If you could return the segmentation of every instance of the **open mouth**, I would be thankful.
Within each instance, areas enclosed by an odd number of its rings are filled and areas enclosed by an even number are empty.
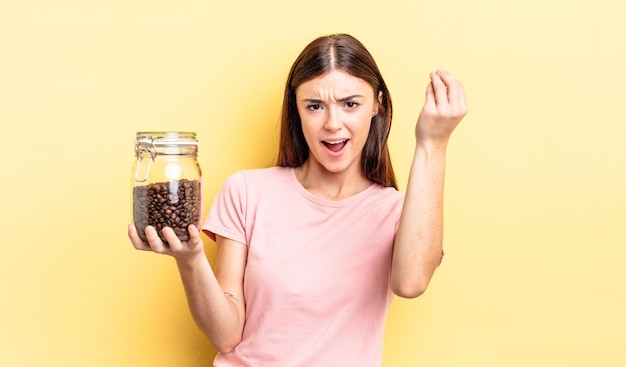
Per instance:
[[[349,140],[350,139],[344,139],[346,140],[334,141],[322,141],[322,142],[330,151],[334,152],[338,152],[342,150]]]

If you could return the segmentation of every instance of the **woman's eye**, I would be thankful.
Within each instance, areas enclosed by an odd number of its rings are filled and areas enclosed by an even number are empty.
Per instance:
[[[309,104],[307,107],[308,110],[313,111],[319,110],[322,107],[318,104]]]
[[[352,101],[347,101],[345,105],[346,105],[347,108],[351,109],[355,108],[359,106],[359,103]]]

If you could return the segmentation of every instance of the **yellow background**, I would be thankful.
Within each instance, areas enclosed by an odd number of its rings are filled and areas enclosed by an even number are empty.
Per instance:
[[[126,237],[126,225],[130,220],[130,172],[134,159],[134,133],[143,130],[188,130],[198,132],[204,180],[204,201],[207,208],[225,178],[234,171],[273,163],[282,88],[289,66],[305,44],[321,34],[347,31],[363,41],[377,60],[391,90],[396,112],[390,142],[397,175],[404,188],[414,143],[413,131],[430,71],[443,66],[465,83],[471,111],[453,136],[449,151],[445,209],[445,259],[426,294],[417,300],[395,300],[389,315],[383,366],[551,366],[625,366],[626,362],[626,123],[624,116],[626,75],[626,27],[622,26],[626,5],[618,0],[436,1],[271,0],[261,1],[70,0],[66,1],[0,0],[0,119],[1,123],[0,320],[0,366],[209,366],[214,352],[190,318],[173,259],[134,251]],[[214,256],[214,244],[206,239],[207,255]]]

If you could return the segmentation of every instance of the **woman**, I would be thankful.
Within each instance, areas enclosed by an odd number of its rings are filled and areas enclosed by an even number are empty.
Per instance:
[[[207,261],[198,229],[190,225],[190,241],[181,243],[170,228],[162,230],[170,245],[165,247],[153,227],[146,228],[148,244],[140,240],[133,225],[129,226],[129,236],[135,248],[172,255],[176,260],[194,319],[218,351],[214,366],[380,366],[385,318],[393,295],[412,298],[423,294],[442,257],[442,208],[445,154],[450,135],[467,111],[463,86],[442,69],[431,73],[425,101],[415,129],[416,147],[405,194],[398,191],[387,146],[392,114],[391,98],[384,81],[371,55],[359,41],[348,35],[340,34],[321,37],[310,43],[293,64],[286,84],[282,112],[281,136],[277,165],[270,168],[240,171],[229,177],[215,200],[202,229],[217,245],[215,270]]]

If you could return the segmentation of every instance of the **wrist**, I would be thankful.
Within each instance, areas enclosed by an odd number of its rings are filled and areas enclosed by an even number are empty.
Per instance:
[[[187,256],[181,257],[177,257],[175,258],[177,266],[181,270],[191,270],[200,266],[204,263],[208,263],[208,259],[206,257],[203,252],[200,252],[195,254]]]
[[[425,153],[430,156],[431,155],[445,155],[447,149],[448,141],[447,139],[442,139],[438,140],[418,140],[416,146],[416,153],[421,152]]]

